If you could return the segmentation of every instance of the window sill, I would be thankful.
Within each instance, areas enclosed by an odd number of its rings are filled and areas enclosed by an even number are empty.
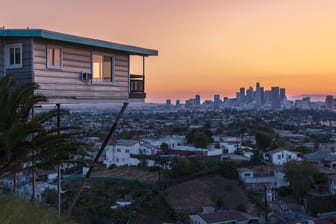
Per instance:
[[[6,69],[16,69],[24,67],[21,65],[23,64],[19,64],[15,65],[8,65],[7,64]]]
[[[55,66],[47,65],[47,69],[54,70],[63,70],[63,66],[59,67],[61,66]]]
[[[115,83],[114,82],[110,82],[98,81],[92,81],[93,86],[94,85],[98,85],[111,86],[115,86]]]

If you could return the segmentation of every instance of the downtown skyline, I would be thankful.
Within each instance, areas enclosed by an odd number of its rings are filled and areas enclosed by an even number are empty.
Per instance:
[[[159,57],[147,58],[146,83],[147,102],[164,102],[167,98],[184,100],[196,94],[201,95],[203,99],[212,99],[214,94],[234,98],[236,90],[243,86],[252,86],[258,79],[268,90],[273,86],[281,86],[286,88],[288,97],[313,94],[336,95],[334,84],[336,80],[336,65],[333,60],[336,56],[336,31],[332,28],[336,21],[336,2],[331,0],[316,1],[312,0],[293,1],[289,0],[278,1],[260,0],[251,1],[243,0],[226,1],[214,0],[210,2],[197,0],[173,1],[166,2],[149,0],[139,1],[116,1],[98,0],[94,4],[90,1],[51,1],[33,0],[28,2],[14,1],[3,3],[4,9],[0,16],[1,26],[8,28],[40,28],[132,45],[143,46],[159,50]]]

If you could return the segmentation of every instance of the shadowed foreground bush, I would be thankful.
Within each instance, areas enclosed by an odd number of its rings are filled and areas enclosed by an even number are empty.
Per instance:
[[[40,205],[37,201],[35,206],[32,205],[32,203],[18,199],[14,198],[15,197],[5,195],[0,193],[0,224],[14,224],[18,223],[33,224],[65,224],[67,223],[63,217],[58,217],[57,212],[54,208],[50,208]],[[74,224],[73,222],[70,223]]]

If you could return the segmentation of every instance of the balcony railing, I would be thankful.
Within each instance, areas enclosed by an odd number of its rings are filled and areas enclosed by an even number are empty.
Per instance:
[[[142,99],[146,97],[146,93],[144,91],[144,77],[143,75],[131,74],[130,75],[130,89],[129,98],[142,98]]]

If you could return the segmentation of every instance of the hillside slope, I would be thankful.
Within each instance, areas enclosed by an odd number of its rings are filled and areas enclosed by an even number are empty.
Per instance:
[[[14,224],[18,223],[31,224],[65,224],[67,223],[63,217],[58,217],[54,208],[50,208],[42,206],[37,202],[34,206],[29,202],[25,201],[0,193],[0,224]]]
[[[168,188],[165,193],[165,197],[167,201],[174,210],[178,212],[182,212],[188,214],[201,212],[202,207],[209,206],[216,208],[245,210],[247,212],[254,212],[254,206],[249,200],[246,193],[239,184],[237,180],[229,180],[223,177],[215,175],[210,176],[202,177],[179,184]]]

